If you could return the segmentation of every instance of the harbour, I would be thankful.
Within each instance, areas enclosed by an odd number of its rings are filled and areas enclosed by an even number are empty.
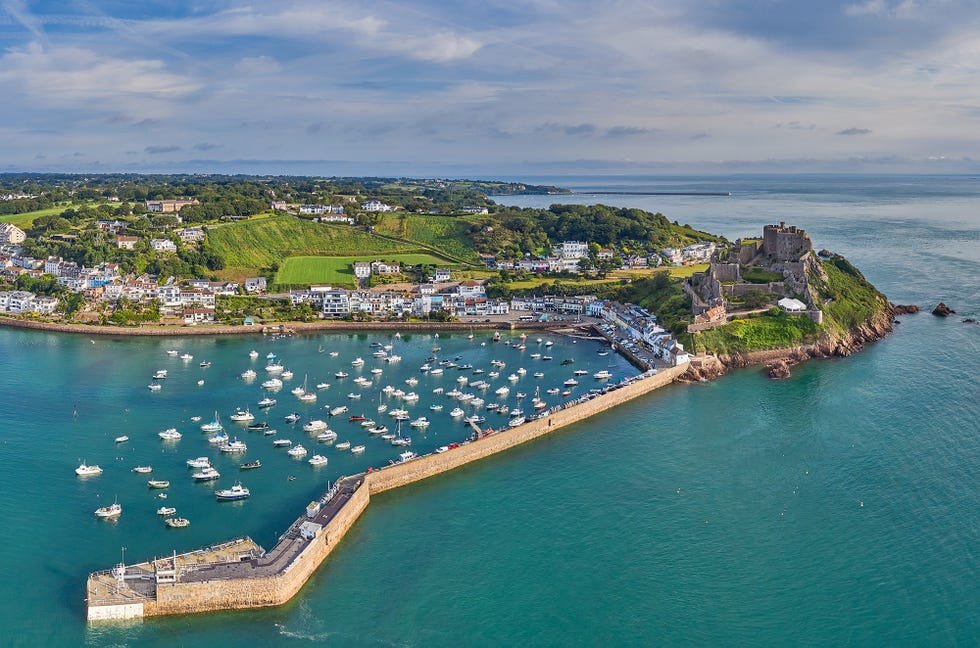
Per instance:
[[[92,622],[281,605],[290,600],[331,552],[369,504],[371,496],[435,476],[514,447],[583,420],[673,382],[688,367],[684,365],[648,371],[639,376],[626,378],[596,393],[588,393],[562,405],[557,406],[524,423],[485,431],[472,422],[473,438],[421,457],[409,452],[397,463],[350,477],[342,477],[318,499],[311,502],[305,513],[295,520],[268,553],[247,537],[220,544],[220,551],[210,548],[190,553],[198,560],[189,563],[183,554],[129,566],[121,563],[113,569],[91,573],[86,584],[87,618]]]

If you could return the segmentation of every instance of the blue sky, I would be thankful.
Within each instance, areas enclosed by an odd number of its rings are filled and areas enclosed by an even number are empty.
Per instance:
[[[434,175],[598,172],[853,171],[976,171],[980,165],[980,25],[978,0],[860,0],[839,2],[803,0],[569,1],[548,0],[443,2],[411,0],[396,2],[305,0],[246,3],[226,1],[0,0],[0,170],[161,170]]]

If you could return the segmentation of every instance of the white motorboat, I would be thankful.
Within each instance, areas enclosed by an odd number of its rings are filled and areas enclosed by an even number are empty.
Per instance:
[[[152,377],[155,380],[162,380],[168,378],[168,370],[162,369],[155,372]]]
[[[377,435],[378,434],[384,434],[388,432],[388,428],[385,426],[376,427],[371,428],[367,431],[371,434]]]
[[[479,408],[483,406],[485,401],[481,398],[474,398],[468,402],[474,407]]]
[[[318,454],[314,454],[308,461],[309,464],[314,467],[319,467],[324,466],[328,464],[328,458],[324,456]]]
[[[550,388],[546,390],[548,394],[553,395],[557,395],[560,393],[560,389],[556,388]]]
[[[195,481],[199,481],[203,482],[208,481],[212,481],[220,478],[220,474],[216,469],[209,465],[198,472],[193,473],[192,477]]]
[[[340,352],[332,351],[330,353],[329,351],[329,356],[333,358],[334,357],[338,357],[339,353]]]
[[[170,484],[169,480],[148,480],[147,486],[152,489],[164,489],[169,488]]]
[[[305,456],[309,452],[301,445],[297,445],[289,449],[287,452],[291,457],[298,458]]]
[[[220,451],[225,453],[234,454],[241,454],[247,452],[247,445],[243,442],[237,439],[235,439],[220,447]]]
[[[444,372],[443,368],[437,367],[432,369],[429,373],[430,375],[435,376],[442,375]]]
[[[349,375],[348,373],[341,371],[339,371],[335,373],[335,377],[339,379],[342,379],[348,377]]]
[[[465,413],[461,408],[457,407],[454,408],[454,409],[450,411],[450,415],[454,418],[462,417]]]
[[[274,391],[281,389],[283,385],[282,381],[277,378],[272,378],[267,380],[262,383],[262,388],[267,390]]]
[[[602,370],[593,374],[593,377],[597,380],[606,380],[611,378],[612,374],[607,370]]]
[[[395,438],[390,441],[391,445],[396,446],[407,446],[411,445],[411,438],[407,437],[396,436]]]
[[[250,495],[249,489],[241,485],[241,483],[237,483],[228,489],[215,490],[216,499],[220,501],[234,501],[247,499]]]
[[[292,393],[292,394],[298,396],[304,393],[305,393],[305,389],[301,386],[298,386],[289,391]]]
[[[192,416],[191,418],[190,416],[190,421],[195,423],[200,422],[201,418],[201,416]]]
[[[587,370],[583,370],[579,369],[581,370],[575,370],[573,373],[574,376],[583,376],[588,374],[589,373]]]
[[[284,420],[289,423],[293,423],[297,422],[301,419],[301,415],[296,412],[292,412],[284,417]]]
[[[525,417],[521,416],[513,418],[508,422],[508,427],[516,427],[525,423],[526,421]]]
[[[516,370],[517,374],[522,377],[526,375],[527,371],[525,368],[521,367]]]
[[[568,378],[570,379],[565,380],[563,384],[564,386],[569,387],[575,386],[579,384],[577,380],[573,378]]]
[[[271,374],[281,374],[285,370],[284,366],[278,363],[273,363],[265,366],[265,371]]]
[[[97,508],[94,513],[98,517],[104,519],[109,519],[118,518],[122,512],[122,506],[117,502],[115,502],[109,506]]]
[[[344,442],[336,443],[334,447],[338,450],[348,450],[351,446],[351,442],[349,441],[342,441]]]
[[[450,447],[446,446],[440,446],[435,449],[436,454],[437,453],[441,453],[440,454],[448,451]]]
[[[440,394],[444,393],[444,388],[442,387],[437,387],[432,390],[432,393],[437,395]]]
[[[126,435],[120,435],[122,436],[117,436],[114,440],[115,444],[120,444],[129,441],[129,437]]]
[[[320,432],[328,429],[328,425],[322,420],[316,419],[318,420],[312,420],[303,425],[302,428],[305,432],[315,433],[316,432]]]
[[[415,419],[410,422],[410,425],[415,428],[424,429],[429,428],[430,422],[426,417],[422,416]]]
[[[553,346],[554,342],[550,340],[549,340],[545,342],[545,346],[548,347],[549,347]]]
[[[379,368],[374,368],[370,370],[370,373],[376,376],[380,375],[383,373],[383,369]]]
[[[172,349],[166,351],[166,354],[171,357],[177,357],[179,352],[176,350]]]
[[[501,396],[506,396],[509,394],[510,390],[509,388],[505,386],[501,386],[501,387],[496,390],[495,389],[495,394]]]
[[[184,528],[190,525],[190,521],[188,519],[181,517],[171,517],[164,520],[164,524],[172,528]]]
[[[202,469],[205,468],[210,467],[210,461],[208,457],[199,457],[194,459],[190,459],[186,461],[186,465],[190,468]]]
[[[273,407],[277,404],[277,400],[267,396],[258,401],[257,406],[261,409],[265,409]]]
[[[413,402],[418,401],[420,397],[417,393],[413,392],[409,392],[403,396],[403,400],[407,402]]]
[[[246,422],[254,420],[255,416],[247,408],[244,410],[239,409],[233,414],[229,416],[230,420],[237,422]]]
[[[92,465],[90,466],[82,462],[75,470],[76,475],[82,477],[96,476],[102,474],[103,470],[99,465]]]
[[[351,449],[350,450],[352,454],[358,454],[363,453],[366,449],[364,445],[358,445],[351,447]]]
[[[430,405],[430,410],[438,412],[443,410],[443,405],[439,404],[432,404],[434,405]]]
[[[139,474],[147,474],[152,473],[152,467],[148,465],[144,466],[140,465],[142,466],[137,466],[132,469],[132,472]]]
[[[321,383],[317,383],[316,388],[318,390],[324,390],[329,389],[330,385],[328,383],[322,382]]]
[[[273,441],[273,447],[289,447],[292,445],[292,441],[288,439],[277,439]]]
[[[170,428],[165,430],[158,433],[158,435],[162,440],[167,441],[178,441],[182,438],[182,434],[174,428]]]
[[[248,369],[240,374],[241,378],[247,381],[253,380],[257,377],[257,373],[252,369]]]
[[[533,375],[534,378],[543,378],[545,374],[542,372],[535,372]]]
[[[162,387],[159,383],[152,383],[147,385],[147,386],[150,391],[159,391],[163,388]]]
[[[455,381],[461,385],[465,385],[467,384],[469,380],[467,376],[459,376]]]
[[[281,374],[281,378],[284,380],[290,380],[294,377],[294,373],[290,370],[286,369],[288,370],[284,370]]]
[[[393,354],[384,359],[386,360],[385,361],[389,363],[396,363],[401,361],[402,357],[396,354]]]
[[[338,406],[329,410],[329,414],[332,416],[337,416],[347,412],[348,408],[345,406]]]
[[[507,377],[507,380],[511,382],[515,382],[519,380],[519,376],[513,373]]]
[[[419,381],[418,380],[417,378],[411,377],[407,379],[406,378],[405,383],[408,385],[413,387],[417,385]]]
[[[192,355],[188,353],[183,353],[185,354],[180,355],[180,359],[184,361],[189,361],[193,359],[193,355]]]
[[[331,430],[326,431],[321,433],[316,436],[316,440],[321,443],[328,443],[337,440],[337,433]]]
[[[488,376],[492,379],[499,377],[500,373],[496,371],[492,371],[488,373]]]
[[[305,392],[297,397],[302,402],[309,403],[317,401],[317,394],[314,392]]]
[[[170,516],[176,513],[176,507],[168,507],[164,506],[157,509],[156,514],[163,516]]]
[[[365,362],[362,358],[358,357],[351,362],[352,367],[359,367],[364,366]]]
[[[366,428],[370,428],[375,426],[376,422],[375,421],[370,419],[366,419],[366,420],[360,422],[360,426]]]
[[[228,434],[224,432],[220,432],[209,437],[208,440],[209,445],[214,446],[219,446],[223,445],[228,442],[229,438]]]
[[[254,360],[258,358],[258,352],[254,350],[253,350],[248,353],[250,359]]]
[[[410,451],[406,451],[399,454],[399,463],[404,463],[413,459],[417,458],[419,456],[414,452]]]
[[[537,353],[534,353],[530,354],[530,358],[535,359],[539,359],[541,358],[541,354],[536,352]]]

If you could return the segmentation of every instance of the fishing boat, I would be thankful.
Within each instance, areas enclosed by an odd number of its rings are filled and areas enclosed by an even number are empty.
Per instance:
[[[612,374],[607,370],[602,370],[593,374],[593,377],[597,380],[606,380],[611,378]]]
[[[251,431],[259,431],[264,432],[270,429],[270,426],[268,422],[262,421],[264,422],[253,423],[246,426],[246,430]]]
[[[159,391],[163,388],[162,387],[159,383],[152,383],[148,385],[147,386],[150,391]]]
[[[301,445],[297,445],[289,449],[286,453],[295,458],[299,458],[304,456],[307,454],[307,450]]]
[[[103,470],[100,466],[96,465],[89,466],[82,462],[75,470],[76,475],[82,477],[96,476],[102,474]]]
[[[186,461],[186,465],[190,468],[201,469],[210,467],[210,461],[208,457],[199,457],[194,459],[190,459]]]
[[[156,514],[163,516],[173,516],[176,512],[176,508],[163,506],[156,510]]]
[[[314,467],[320,467],[324,466],[328,464],[328,458],[324,456],[318,454],[314,454],[308,461],[309,464]]]
[[[234,501],[247,499],[250,495],[249,489],[241,485],[241,483],[237,483],[228,489],[215,490],[216,499],[220,501]]]
[[[109,506],[97,508],[93,514],[102,519],[111,519],[118,518],[122,512],[122,506],[117,502],[115,502]]]
[[[164,524],[171,528],[184,528],[190,525],[190,521],[187,519],[182,517],[176,518],[171,518],[164,519]]]
[[[148,465],[144,466],[137,466],[132,469],[132,472],[139,474],[148,474],[152,472],[152,467]]]
[[[358,445],[351,447],[351,449],[350,450],[352,454],[358,454],[363,453],[366,449],[364,445]]]
[[[329,414],[332,416],[337,416],[342,414],[348,411],[348,408],[345,406],[338,406],[329,410]]]
[[[200,471],[193,474],[190,476],[196,481],[213,481],[221,476],[221,474],[211,466],[207,466],[206,468],[202,468]]]
[[[170,484],[169,480],[148,480],[147,486],[152,489],[162,489],[169,488]]]
[[[172,349],[166,351],[166,354],[171,357],[177,357],[179,352],[176,350]]]
[[[292,412],[284,417],[284,420],[289,423],[295,423],[301,419],[301,415],[296,412]]]
[[[257,377],[257,373],[252,369],[248,369],[240,374],[240,377],[246,381],[253,380]]]
[[[239,466],[240,471],[250,470],[259,468],[262,466],[261,461],[257,460],[253,461],[244,463]]]
[[[338,450],[348,450],[351,446],[351,442],[349,441],[342,441],[344,442],[337,443],[334,447]]]
[[[158,435],[162,440],[167,441],[178,441],[182,438],[182,434],[174,428],[170,428],[165,430],[158,433]]]
[[[215,411],[214,419],[212,422],[206,423],[201,426],[201,430],[206,433],[219,432],[223,430],[217,411]]]
[[[125,442],[129,441],[129,437],[126,435],[122,435],[115,438],[114,441],[117,444],[125,443]]]
[[[336,378],[341,379],[348,377],[349,375],[348,373],[341,371],[339,371],[334,374]]]
[[[261,409],[265,409],[273,407],[277,404],[277,400],[267,396],[258,401],[257,406]]]
[[[273,447],[289,447],[292,445],[292,441],[288,439],[278,439],[273,441]]]
[[[239,409],[233,414],[229,416],[230,420],[237,422],[245,422],[254,420],[254,415],[247,408],[244,410]]]

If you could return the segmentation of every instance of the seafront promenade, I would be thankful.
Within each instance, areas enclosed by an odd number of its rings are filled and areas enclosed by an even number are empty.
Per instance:
[[[515,427],[477,432],[474,439],[444,452],[429,454],[383,468],[340,479],[322,497],[310,503],[269,552],[264,550],[247,537],[191,552],[90,574],[87,583],[88,618],[90,622],[282,605],[293,597],[342,539],[370,503],[371,496],[420,481],[507,450],[593,416],[674,382],[687,368],[687,363],[626,379],[598,393],[590,393],[568,403],[545,411],[542,416]]]

